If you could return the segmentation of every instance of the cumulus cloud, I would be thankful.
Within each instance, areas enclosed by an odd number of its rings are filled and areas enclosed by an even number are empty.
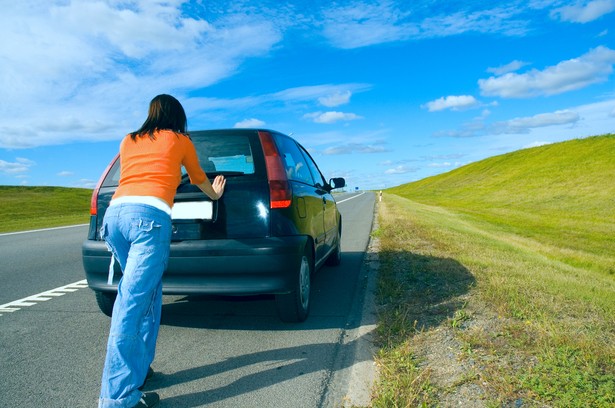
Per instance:
[[[206,14],[196,5],[190,17],[182,13],[181,1],[154,0],[146,2],[136,0],[121,2],[110,0],[93,2],[53,0],[35,0],[26,2],[11,2],[3,5],[0,21],[3,31],[3,40],[0,44],[1,75],[0,84],[4,97],[13,102],[0,108],[4,120],[0,135],[0,147],[18,148],[63,143],[73,140],[107,140],[116,138],[128,128],[140,124],[149,99],[157,93],[172,93],[180,97],[188,91],[206,87],[232,75],[245,59],[266,54],[281,38],[281,28],[277,21],[243,11],[230,12],[210,21],[198,16]],[[58,132],[48,127],[61,121],[72,124],[69,132]],[[113,124],[111,128],[101,129],[100,123]]]
[[[304,118],[313,120],[315,123],[326,124],[334,123],[340,121],[350,121],[355,120],[363,118],[353,113],[349,113],[334,111],[330,111],[328,112],[315,112],[304,115]]]
[[[10,175],[16,175],[27,172],[35,163],[31,160],[24,158],[16,158],[14,162],[8,162],[4,160],[0,160],[0,173],[4,173]]]
[[[592,84],[606,81],[613,70],[613,64],[615,64],[615,51],[604,46],[600,46],[579,57],[564,61],[540,71],[535,69],[523,74],[509,73],[502,75],[479,80],[478,83],[482,94],[486,96],[496,96],[504,98],[521,98],[544,95],[552,95],[583,88]]]
[[[466,95],[462,95],[460,96],[452,96],[442,97],[433,101],[426,103],[423,107],[427,108],[431,112],[439,111],[447,109],[454,110],[458,110],[467,109],[478,105],[478,101],[472,96]]]
[[[246,119],[236,123],[233,127],[236,128],[257,128],[265,126],[265,122],[261,120],[254,118],[249,118],[251,119]]]
[[[563,21],[578,23],[585,23],[593,21],[605,15],[615,11],[615,0],[596,0],[585,3],[579,3],[554,9],[551,13],[551,17]]]
[[[348,90],[344,92],[336,92],[332,94],[324,96],[318,98],[318,102],[322,105],[328,107],[334,107],[349,103],[352,93]]]

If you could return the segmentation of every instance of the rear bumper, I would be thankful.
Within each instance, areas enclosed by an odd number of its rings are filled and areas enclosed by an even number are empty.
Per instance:
[[[281,238],[264,238],[252,239],[193,241],[172,242],[168,267],[163,276],[163,293],[179,295],[204,294],[237,295],[273,294],[289,293],[295,286],[300,262],[307,240],[306,236],[290,236]],[[113,285],[107,285],[109,265],[111,257],[103,241],[86,240],[82,245],[83,264],[87,281],[90,288],[96,291],[112,292],[117,290],[117,285],[121,276],[121,271],[116,261]]]

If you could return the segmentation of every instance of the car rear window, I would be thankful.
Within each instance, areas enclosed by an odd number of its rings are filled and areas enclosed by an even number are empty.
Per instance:
[[[213,173],[230,174],[241,174],[245,175],[254,174],[255,170],[254,161],[248,135],[230,135],[202,134],[197,137],[193,137],[192,140],[198,155],[200,164],[203,169],[209,176]],[[117,160],[110,170],[102,184],[103,187],[114,187],[119,185],[120,171],[119,160]],[[185,168],[182,168],[182,174],[186,174]]]
[[[220,173],[227,174],[231,173],[254,174],[255,171],[254,160],[248,135],[218,135],[213,133],[200,135],[192,139],[196,149],[200,164],[206,173]]]

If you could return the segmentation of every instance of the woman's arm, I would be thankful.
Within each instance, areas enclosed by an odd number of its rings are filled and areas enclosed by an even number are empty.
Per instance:
[[[218,200],[223,195],[226,183],[226,179],[221,175],[217,175],[214,180],[211,184],[207,178],[206,178],[204,182],[199,184],[196,184],[207,196],[213,200]]]

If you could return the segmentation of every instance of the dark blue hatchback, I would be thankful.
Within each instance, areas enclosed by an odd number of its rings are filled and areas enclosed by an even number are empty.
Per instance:
[[[201,164],[210,179],[222,173],[227,179],[225,193],[221,200],[212,202],[197,187],[190,184],[186,174],[178,188],[173,209],[173,231],[169,264],[163,278],[163,293],[179,295],[213,294],[222,295],[243,295],[274,294],[278,315],[285,322],[300,322],[307,318],[310,306],[311,274],[324,264],[339,265],[341,258],[342,219],[331,191],[346,185],[343,177],[326,181],[308,152],[292,138],[271,130],[245,129],[225,129],[190,132]],[[111,315],[121,271],[116,263],[112,284],[107,284],[111,256],[99,234],[103,216],[119,181],[119,161],[116,157],[102,176],[92,198],[89,235],[82,248],[84,268],[89,286],[95,291],[99,307],[106,315]]]

